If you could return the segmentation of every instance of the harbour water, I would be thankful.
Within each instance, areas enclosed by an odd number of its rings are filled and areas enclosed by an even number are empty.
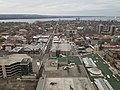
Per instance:
[[[0,22],[24,22],[33,23],[37,21],[52,21],[65,20],[76,20],[76,18],[45,18],[41,19],[14,19],[4,20],[0,20]],[[112,20],[116,20],[120,21],[120,17],[108,16],[91,16],[93,17],[89,16],[82,16],[78,18],[80,19],[78,20],[94,20],[98,21],[102,20],[103,21]]]

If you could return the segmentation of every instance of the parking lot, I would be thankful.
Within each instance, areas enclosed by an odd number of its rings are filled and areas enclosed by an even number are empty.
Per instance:
[[[46,81],[44,89],[45,88],[44,90],[95,90],[93,86],[87,78],[80,78],[76,77],[74,78],[46,78]]]
[[[37,80],[28,80],[20,81],[13,79],[6,80],[4,79],[2,80],[1,78],[0,83],[0,90],[36,90]]]

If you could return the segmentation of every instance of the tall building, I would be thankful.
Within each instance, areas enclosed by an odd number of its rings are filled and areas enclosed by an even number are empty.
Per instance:
[[[101,35],[102,30],[103,32],[104,26],[105,25],[100,24],[98,27],[98,31]]]
[[[32,58],[26,54],[11,54],[13,55],[9,55],[2,57],[0,57],[0,78],[6,78],[19,77],[17,76],[21,77],[23,75],[27,75],[31,73],[32,71],[32,65],[31,61],[32,63]],[[23,68],[24,66],[24,70]]]
[[[108,30],[110,33],[111,28],[112,27],[108,26]]]
[[[114,35],[115,33],[116,28],[115,25],[111,25],[110,30],[110,35]]]
[[[27,75],[31,73],[32,73],[32,63],[30,59],[31,58],[25,58],[21,61],[20,65],[21,67],[21,71],[22,75]]]

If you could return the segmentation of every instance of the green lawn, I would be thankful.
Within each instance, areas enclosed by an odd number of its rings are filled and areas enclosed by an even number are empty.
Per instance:
[[[57,61],[57,58],[59,62],[63,62],[74,63],[77,65],[80,65],[81,63],[80,58],[77,56],[68,56],[64,57],[50,57],[47,59],[56,59]]]
[[[97,54],[90,54],[86,56],[83,57],[93,58],[91,59],[95,60],[99,60],[98,61],[97,65],[100,70],[101,70],[103,74],[111,85],[112,86],[114,90],[120,90],[120,77],[118,77],[118,79],[119,81],[116,80],[112,75],[113,75],[111,71],[109,70],[109,66],[108,65],[103,63],[104,62],[102,58]],[[111,77],[109,78],[108,78],[105,76],[109,75]],[[93,78],[93,77],[92,76],[92,78]]]
[[[48,60],[53,59],[57,59],[57,57],[49,57]]]
[[[76,65],[80,65],[81,63],[80,58],[77,56],[68,56],[69,63],[75,63]]]
[[[58,58],[58,61],[61,62],[67,62],[68,60],[68,58],[66,57],[62,57]]]

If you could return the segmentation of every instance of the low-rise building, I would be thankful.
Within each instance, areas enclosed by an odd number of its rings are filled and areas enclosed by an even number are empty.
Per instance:
[[[66,30],[65,35],[69,37],[72,35],[76,35],[78,31],[79,30]]]
[[[42,41],[46,43],[50,36],[48,35],[42,36],[44,35],[37,35],[32,37],[33,41],[38,41],[38,42]]]
[[[69,55],[71,51],[71,45],[68,43],[62,43],[60,44],[53,44],[51,50],[52,55],[55,55],[57,53],[55,52],[59,50],[60,52],[60,54]]]
[[[39,54],[43,52],[43,45],[39,44],[36,45],[34,44],[27,45],[29,44],[23,46],[25,47],[22,49],[24,49],[24,53],[34,53]]]
[[[118,61],[120,60],[120,51],[119,50],[115,50],[105,49],[104,52],[104,57],[106,61],[106,59],[111,62]]]

